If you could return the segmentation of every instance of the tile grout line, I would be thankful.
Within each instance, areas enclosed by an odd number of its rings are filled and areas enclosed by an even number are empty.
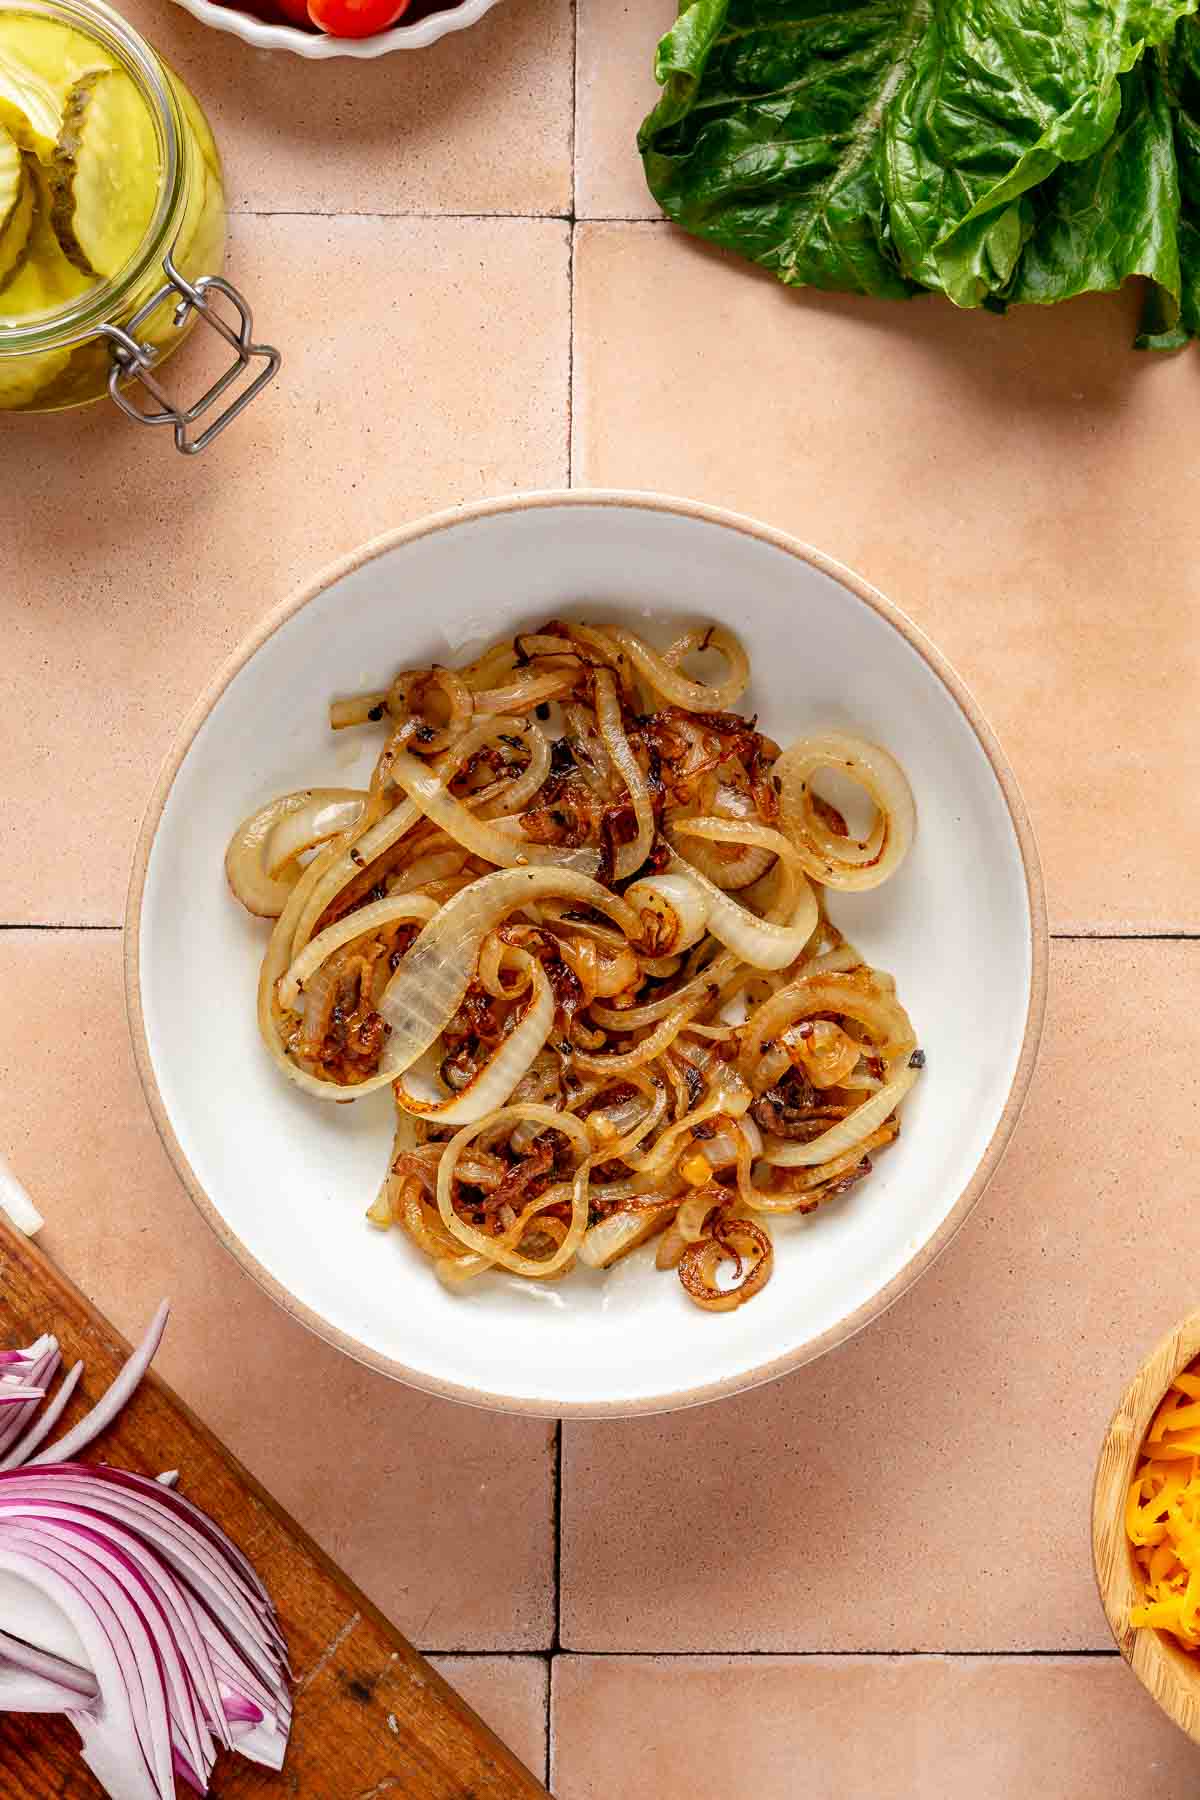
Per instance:
[[[561,211],[555,209],[536,213],[517,211],[453,211],[316,209],[312,208],[274,209],[245,208],[232,210],[226,215],[232,219],[300,218],[305,219],[361,219],[433,222],[437,221],[539,223],[574,222],[574,210]]]
[[[1150,931],[1106,932],[1098,931],[1056,931],[1049,934],[1051,941],[1058,942],[1190,942],[1200,940],[1200,931],[1186,931],[1156,930]]]
[[[431,222],[442,221],[480,222],[503,221],[526,223],[561,222],[674,228],[665,217],[578,214],[573,200],[569,211],[550,210],[543,212],[508,211],[477,211],[365,210],[305,208],[242,208],[230,210],[228,217],[232,219],[300,218],[307,219],[364,219]]]
[[[733,1662],[818,1659],[843,1662],[868,1659],[897,1661],[946,1660],[1032,1660],[1047,1661],[1078,1660],[1111,1661],[1121,1659],[1116,1647],[1067,1649],[958,1649],[896,1650],[882,1649],[810,1650],[652,1649],[556,1650],[551,1652],[423,1651],[424,1655],[442,1657],[494,1657],[506,1655],[544,1660],[552,1673],[556,1662],[566,1655],[577,1659],[690,1660],[717,1658]]]
[[[542,1662],[549,1667],[564,1656],[598,1659],[630,1658],[687,1660],[703,1657],[719,1657],[732,1661],[824,1658],[828,1660],[888,1659],[892,1660],[989,1659],[1063,1660],[1068,1659],[1113,1660],[1121,1656],[1117,1648],[1089,1647],[1070,1649],[1029,1648],[885,1649],[880,1648],[820,1649],[660,1649],[632,1648],[567,1650],[560,1645],[547,1649],[491,1647],[445,1647],[421,1645],[418,1653],[427,1658],[470,1660],[517,1660]]]
[[[547,1653],[545,1787],[550,1788],[552,1734],[553,1730],[553,1683],[555,1662],[562,1649],[561,1635],[562,1613],[562,1563],[563,1423],[560,1419],[555,1425],[553,1482],[552,1489],[553,1575],[554,1610],[550,1643]]]
[[[569,490],[574,486],[574,382],[575,360],[575,317],[574,298],[576,225],[573,220],[568,226],[568,322],[566,414],[566,485]]]
[[[33,922],[27,921],[14,923],[0,922],[0,932],[89,932],[120,933],[125,929],[122,923]]]

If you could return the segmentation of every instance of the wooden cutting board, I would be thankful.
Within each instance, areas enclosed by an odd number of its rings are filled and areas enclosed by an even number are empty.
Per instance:
[[[250,1556],[278,1607],[296,1677],[295,1712],[288,1757],[282,1774],[271,1774],[234,1755],[221,1754],[212,1779],[213,1800],[401,1800],[512,1800],[547,1792],[424,1658],[419,1655],[169,1389],[151,1374],[112,1429],[85,1454],[152,1476],[171,1468],[181,1469],[180,1491],[200,1503]],[[50,1330],[60,1339],[65,1367],[82,1357],[86,1373],[60,1431],[91,1405],[114,1377],[130,1348],[89,1301],[0,1216],[0,1346],[15,1348]],[[0,1800],[102,1800],[102,1792],[78,1758],[78,1738],[64,1719],[0,1714]]]

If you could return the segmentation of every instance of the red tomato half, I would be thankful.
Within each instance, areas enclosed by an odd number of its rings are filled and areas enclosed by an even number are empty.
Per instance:
[[[275,8],[288,22],[305,28],[310,27],[311,23],[308,12],[306,0],[274,0]]]
[[[366,37],[386,29],[396,23],[408,8],[410,0],[308,0],[308,16],[314,24],[330,35],[352,38]]]

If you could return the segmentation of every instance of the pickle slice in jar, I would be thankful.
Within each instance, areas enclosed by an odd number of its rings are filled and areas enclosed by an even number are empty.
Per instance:
[[[68,91],[59,138],[49,170],[52,222],[65,255],[80,271],[108,279],[125,267],[142,242],[156,210],[160,176],[158,142],[149,108],[133,82],[122,70],[110,69],[86,73]]]
[[[49,83],[23,64],[0,42],[0,122],[19,147],[32,151],[45,161],[52,155],[61,123],[61,100]]]
[[[70,360],[70,350],[61,349],[20,357],[0,357],[0,410],[14,411],[28,407],[40,399],[65,370]]]
[[[14,278],[24,262],[31,235],[36,197],[34,181],[25,166],[23,158],[11,136],[0,126],[0,291]]]
[[[0,281],[0,327],[50,316],[94,284],[66,260],[50,222],[46,173],[32,153],[21,156],[30,209],[30,226],[24,251],[8,281]],[[41,405],[68,373],[73,351],[65,347],[0,358],[0,410],[17,410]]]
[[[87,72],[116,67],[114,60],[99,41],[57,19],[4,9],[0,14],[0,51],[22,80],[39,84],[40,91],[49,93],[60,116],[63,99],[70,86]]]
[[[71,264],[64,254],[50,219],[50,199],[47,189],[47,173],[30,154],[22,158],[32,195],[31,224],[22,259],[6,281],[0,284],[0,322],[28,320],[53,313],[89,289],[94,281]]]
[[[33,151],[42,161],[48,161],[54,152],[62,122],[66,91],[87,72],[114,65],[98,43],[59,21],[18,13],[4,12],[0,14],[0,120],[21,148]]]
[[[25,188],[25,173],[19,148],[9,133],[0,124],[0,242],[4,238]]]

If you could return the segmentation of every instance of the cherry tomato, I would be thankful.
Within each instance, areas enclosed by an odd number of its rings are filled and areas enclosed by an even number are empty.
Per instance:
[[[306,28],[312,26],[305,0],[274,0],[275,9],[290,23]]]
[[[408,8],[410,0],[308,0],[308,16],[313,24],[331,35],[352,38],[366,37],[386,29],[396,23]]]

